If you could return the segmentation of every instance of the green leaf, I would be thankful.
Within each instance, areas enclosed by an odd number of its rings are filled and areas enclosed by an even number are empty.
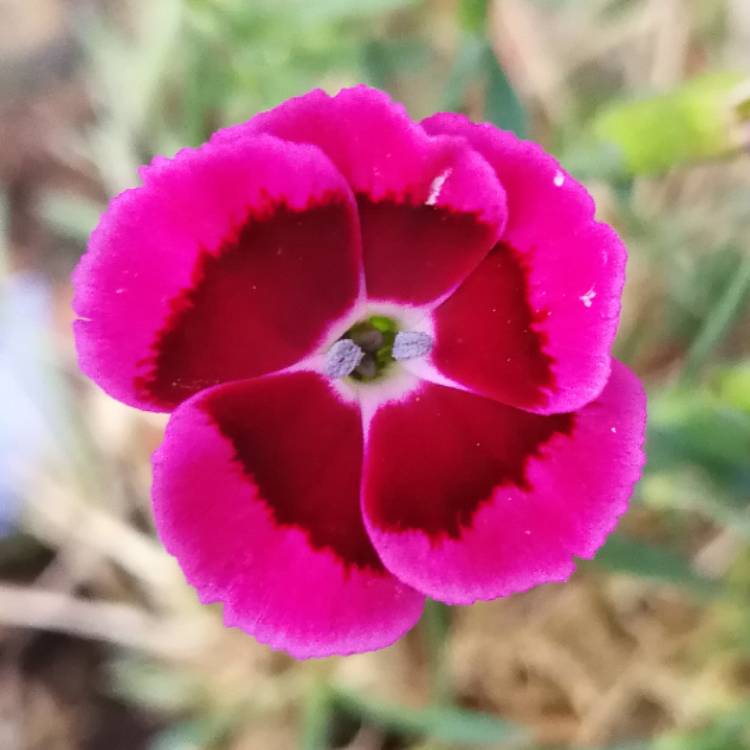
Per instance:
[[[466,90],[470,83],[483,77],[482,68],[487,45],[485,40],[475,34],[466,34],[460,46],[447,80],[443,88],[442,108],[451,111],[461,111],[464,105],[464,98]]]
[[[460,743],[472,745],[483,745],[521,741],[525,737],[525,731],[517,725],[494,717],[488,714],[443,706],[435,706],[419,710],[413,710],[372,701],[350,692],[337,688],[334,693],[336,703],[340,708],[361,718],[370,723],[399,732],[405,735],[420,736],[449,743]]]
[[[363,66],[369,83],[388,92],[401,76],[421,71],[431,64],[431,51],[425,41],[409,36],[395,39],[370,39],[364,43],[361,53]]]
[[[713,718],[708,725],[688,731],[670,732],[656,739],[651,746],[652,750],[743,750],[750,747],[750,705],[741,703],[737,708]]]
[[[451,697],[451,680],[446,666],[445,649],[449,634],[450,620],[450,609],[442,603],[428,599],[425,604],[425,608],[421,621],[421,627],[424,637],[431,673],[431,681],[433,701],[437,704],[443,704],[448,703]]]
[[[659,174],[677,166],[698,160],[724,155],[736,147],[730,116],[733,94],[745,76],[729,72],[714,72],[695,78],[673,91],[633,101],[616,102],[607,106],[598,113],[593,122],[593,133],[599,141],[616,146],[622,153],[625,165],[632,174]]]
[[[395,70],[394,59],[390,52],[389,45],[380,39],[372,39],[365,42],[362,49],[362,64],[369,83],[377,88],[386,89]]]
[[[719,398],[731,407],[750,415],[750,360],[737,365],[720,370],[715,374],[713,379],[714,387]]]
[[[648,473],[652,475],[658,472],[685,472],[685,468],[700,472],[718,488],[740,499],[750,491],[750,467],[747,458],[750,453],[750,415],[721,400],[707,388],[681,386],[655,395],[651,398],[649,406]],[[711,497],[706,502],[716,499]]]
[[[510,131],[521,137],[525,137],[528,131],[528,118],[524,107],[507,76],[502,68],[489,44],[486,44],[483,56],[483,63],[486,75],[487,85],[485,108],[485,118],[499,127]]]
[[[714,582],[698,574],[692,567],[688,561],[669,550],[639,541],[618,533],[610,536],[606,544],[597,554],[595,563],[613,572],[629,574],[661,583],[672,584],[687,588],[700,595],[711,595],[719,589]]]
[[[287,11],[297,14],[306,22],[314,22],[314,23],[335,21],[348,18],[360,18],[364,16],[383,14],[414,4],[417,0],[360,0],[356,3],[352,3],[351,0],[316,0],[312,3],[307,0],[295,0],[293,10]]]
[[[609,142],[602,142],[591,138],[589,133],[576,132],[565,145],[560,159],[568,171],[581,181],[598,180],[605,180],[611,183],[616,191],[629,190],[629,182],[633,180],[627,176],[627,171],[623,163],[623,155],[620,149],[616,144]]]
[[[488,41],[477,33],[466,33],[444,88],[443,107],[448,110],[459,111],[463,110],[467,90],[479,81],[485,84],[484,118],[502,128],[513,132],[520,137],[526,136],[528,125],[526,111],[495,55]]]
[[[332,709],[332,695],[330,689],[322,683],[315,683],[308,694],[304,709],[301,732],[301,741],[300,746],[301,750],[323,750],[327,745]]]
[[[486,21],[488,10],[488,0],[461,0],[459,7],[459,18],[461,26],[467,31],[474,33],[478,33],[482,31]]]
[[[744,308],[750,297],[750,255],[745,255],[702,327],[691,346],[683,372],[683,379],[688,380],[694,378],[698,371],[706,362],[711,354],[721,341]]]
[[[156,735],[149,746],[149,750],[189,750],[206,749],[215,745],[223,740],[229,733],[229,727],[226,720],[214,717],[207,717],[185,721],[174,725]]]

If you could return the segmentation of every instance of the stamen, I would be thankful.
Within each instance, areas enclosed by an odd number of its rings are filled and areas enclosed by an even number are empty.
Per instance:
[[[406,360],[425,356],[431,351],[433,344],[432,338],[427,333],[416,331],[400,332],[396,335],[392,350],[392,355],[395,360]]]
[[[327,353],[324,369],[324,374],[331,378],[340,378],[348,376],[358,367],[364,356],[364,351],[350,339],[341,339],[335,343]]]
[[[351,340],[361,348],[365,352],[370,353],[374,353],[383,346],[385,342],[385,338],[382,332],[374,328],[365,328],[350,332]]]
[[[362,380],[367,381],[374,379],[378,373],[378,367],[373,355],[366,355],[359,364],[354,373],[359,376]]]

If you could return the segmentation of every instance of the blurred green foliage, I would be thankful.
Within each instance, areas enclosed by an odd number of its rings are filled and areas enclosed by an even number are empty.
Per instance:
[[[632,101],[615,101],[604,107],[594,119],[593,134],[604,144],[619,148],[623,169],[632,174],[646,175],[662,173],[674,167],[699,160],[724,156],[737,147],[731,132],[732,94],[744,79],[743,73],[712,72],[689,81],[669,92]]]
[[[424,738],[460,746],[517,745],[523,741],[526,733],[518,726],[484,713],[447,706],[434,706],[423,709],[412,709],[395,705],[389,705],[340,688],[323,688],[317,688],[309,704],[312,709],[312,715],[308,714],[307,729],[302,743],[305,750],[315,750],[325,745],[326,729],[334,712],[342,712],[368,722],[379,728],[393,731],[406,738]]]

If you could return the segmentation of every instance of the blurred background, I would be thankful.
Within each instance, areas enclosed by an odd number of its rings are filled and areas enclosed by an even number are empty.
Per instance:
[[[750,0],[0,0],[0,750],[183,750],[511,748],[518,750],[740,750],[750,747],[750,90]],[[72,344],[69,276],[108,197],[136,183],[136,166],[156,155],[202,141],[215,129],[319,85],[331,91],[359,80],[387,89],[419,117],[440,109],[462,111],[543,143],[595,193],[601,218],[615,225],[630,245],[630,266],[617,353],[643,377],[650,393],[649,464],[630,511],[595,562],[582,564],[570,583],[468,608],[429,606],[421,623],[401,642],[380,653],[300,663],[222,627],[218,608],[203,608],[154,537],[149,506],[150,454],[160,441],[165,418],[133,411],[106,397],[78,372]]]

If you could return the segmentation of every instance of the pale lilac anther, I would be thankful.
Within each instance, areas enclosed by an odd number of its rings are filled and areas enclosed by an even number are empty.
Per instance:
[[[324,372],[328,377],[336,379],[348,376],[355,370],[362,360],[364,356],[363,350],[350,339],[341,339],[335,343],[327,353]]]
[[[392,351],[393,359],[400,360],[404,360],[413,359],[426,356],[431,351],[433,344],[433,340],[431,336],[423,332],[415,331],[402,331],[396,335]]]

